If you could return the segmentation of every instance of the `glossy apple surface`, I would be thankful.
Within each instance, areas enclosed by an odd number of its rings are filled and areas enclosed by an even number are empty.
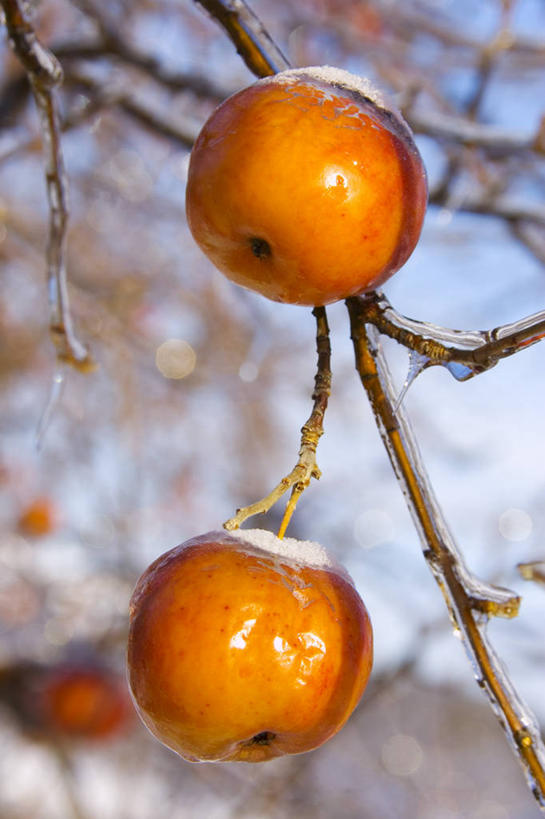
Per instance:
[[[140,578],[132,597],[128,655],[129,682],[135,703],[144,722],[159,740],[189,761],[263,761],[281,755],[308,751],[323,743],[340,729],[360,700],[372,666],[372,632],[368,614],[348,575],[328,558],[322,547],[291,539],[279,540],[269,532],[247,530],[234,533],[212,532],[190,540],[157,559]]]
[[[424,166],[408,126],[367,81],[331,67],[289,70],[261,80],[224,101],[206,122],[191,153],[186,198],[187,219],[195,240],[214,263],[229,278],[276,301],[305,305],[323,305],[378,287],[407,261],[419,238],[427,204],[427,184]]]

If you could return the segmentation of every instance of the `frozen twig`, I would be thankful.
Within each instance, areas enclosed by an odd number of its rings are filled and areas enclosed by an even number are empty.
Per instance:
[[[358,298],[358,309],[363,321],[376,327],[380,332],[427,359],[427,366],[444,365],[460,380],[466,380],[495,366],[499,360],[528,347],[545,337],[545,310],[511,324],[502,326],[486,331],[469,331],[451,330],[428,323],[407,318],[393,308],[382,292],[373,292]]]
[[[68,214],[67,197],[67,186],[60,140],[60,131],[55,89],[62,80],[62,69],[54,55],[39,42],[19,0],[0,0],[4,12],[6,26],[11,44],[27,74],[40,116],[44,150],[47,193],[49,208],[49,230],[46,254],[48,293],[50,312],[50,330],[59,361],[68,363],[83,371],[92,369],[93,363],[88,351],[78,340],[73,329],[68,299],[65,262]]]
[[[213,16],[224,29],[236,47],[237,51],[251,71],[259,77],[277,73],[290,67],[289,63],[273,41],[260,21],[243,0],[195,0]]]
[[[367,326],[361,298],[347,299],[357,369],[371,404],[379,431],[421,538],[425,558],[443,594],[455,628],[460,635],[470,658],[478,684],[485,690],[496,714],[524,768],[531,788],[540,806],[545,809],[545,750],[536,719],[519,697],[487,638],[486,627],[489,616],[513,617],[518,613],[519,598],[508,590],[482,583],[469,572],[451,535],[428,479],[407,419],[402,409],[394,412],[393,390],[387,365],[382,353],[377,328]]]
[[[324,307],[316,307],[313,311],[317,324],[317,333],[316,337],[318,360],[314,391],[312,397],[314,402],[311,415],[301,430],[302,435],[298,462],[291,472],[279,482],[275,488],[263,499],[249,506],[239,509],[234,517],[224,523],[224,527],[230,530],[238,528],[248,517],[267,512],[291,487],[292,491],[279,531],[279,538],[283,536],[300,496],[313,478],[319,479],[321,473],[316,462],[316,452],[318,443],[323,431],[323,423],[331,386],[331,373],[330,364],[331,350],[326,312]]]

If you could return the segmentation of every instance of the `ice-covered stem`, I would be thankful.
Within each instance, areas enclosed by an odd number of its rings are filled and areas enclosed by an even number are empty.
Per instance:
[[[0,0],[4,12],[6,28],[12,48],[26,71],[40,117],[45,163],[47,193],[49,208],[49,228],[46,254],[48,295],[50,314],[50,330],[59,361],[70,364],[81,370],[88,370],[94,366],[87,349],[78,341],[73,329],[68,300],[65,262],[68,215],[67,196],[67,184],[61,147],[59,118],[55,90],[62,80],[62,69],[56,57],[39,42],[19,0]]]
[[[277,73],[290,67],[289,63],[269,35],[260,21],[243,0],[195,0],[222,26],[234,44],[238,52],[248,67],[256,76],[261,77]]]
[[[281,524],[278,536],[282,538],[301,494],[309,484],[312,478],[319,479],[321,474],[316,461],[316,452],[318,443],[323,431],[323,424],[331,387],[331,369],[330,365],[331,351],[327,315],[324,307],[317,307],[312,311],[317,323],[316,341],[318,358],[313,395],[313,407],[310,417],[301,429],[301,442],[298,462],[289,474],[283,478],[267,496],[253,504],[237,510],[236,515],[224,523],[224,528],[230,530],[237,529],[247,518],[266,512],[291,488],[292,492]]]
[[[514,617],[518,612],[519,598],[507,590],[482,583],[469,572],[450,533],[422,463],[415,440],[403,410],[393,411],[394,397],[389,371],[380,347],[378,329],[367,325],[363,298],[347,299],[357,369],[373,410],[377,425],[421,539],[425,558],[444,596],[454,627],[461,637],[472,664],[478,685],[486,691],[493,709],[524,768],[531,788],[541,808],[545,810],[545,750],[536,719],[519,697],[487,638],[486,627],[489,616]]]
[[[494,366],[500,360],[530,346],[545,337],[545,310],[515,322],[485,331],[470,331],[452,330],[405,317],[393,308],[386,297],[381,292],[373,292],[360,298],[358,310],[363,321],[376,327],[380,332],[428,359],[426,366],[444,365],[460,380],[466,380]]]

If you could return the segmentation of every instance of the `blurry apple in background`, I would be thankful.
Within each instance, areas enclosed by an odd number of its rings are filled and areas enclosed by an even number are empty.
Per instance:
[[[332,560],[320,545],[289,538],[282,540],[260,529],[234,532],[212,532],[190,540],[158,558],[141,577],[132,596],[128,650],[129,681],[136,706],[145,724],[158,739],[189,761],[262,761],[286,754],[300,753],[318,747],[342,727],[359,701],[370,674],[372,662],[372,631],[368,614],[347,573]]]
[[[51,533],[58,527],[60,520],[59,512],[56,505],[51,498],[44,496],[35,499],[24,508],[20,514],[18,521],[18,529],[22,535],[33,537],[40,537],[45,536]]]
[[[68,666],[53,669],[45,675],[41,685],[39,706],[44,722],[54,734],[73,739],[102,740],[113,737],[126,728],[133,712],[123,679],[105,669],[81,666]]]
[[[128,693],[124,676],[92,659],[66,659],[54,665],[44,665],[29,661],[0,668],[0,703],[8,708],[20,724],[25,733],[37,740],[82,740],[101,741],[116,737],[129,728],[134,718],[134,710]]]

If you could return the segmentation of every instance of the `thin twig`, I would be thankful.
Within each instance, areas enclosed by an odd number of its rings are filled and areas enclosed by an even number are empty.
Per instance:
[[[488,642],[485,626],[490,616],[514,617],[518,612],[519,598],[507,590],[482,583],[469,572],[451,535],[428,479],[407,419],[402,409],[395,412],[393,390],[388,369],[380,347],[377,328],[367,330],[360,299],[347,299],[357,369],[373,409],[378,428],[422,541],[424,556],[443,594],[455,628],[460,635],[473,665],[478,684],[485,690],[502,725],[525,770],[529,784],[541,807],[545,808],[545,750],[536,719],[519,697],[494,651]]]
[[[281,480],[273,490],[264,498],[251,505],[237,510],[236,515],[223,524],[227,530],[237,529],[248,517],[267,512],[291,487],[292,491],[280,528],[278,536],[283,537],[298,500],[312,478],[319,479],[321,474],[316,461],[316,452],[318,443],[323,431],[323,424],[331,387],[331,370],[330,366],[331,350],[326,312],[324,307],[316,307],[313,311],[317,324],[317,332],[316,339],[318,359],[314,390],[312,397],[314,402],[311,415],[301,430],[302,435],[298,462],[289,474]]]
[[[49,228],[46,254],[47,266],[47,279],[50,315],[50,331],[56,350],[58,360],[85,371],[93,368],[94,364],[87,350],[77,338],[73,329],[69,306],[65,263],[67,226],[68,220],[67,185],[60,139],[60,129],[55,90],[62,80],[62,68],[53,54],[40,43],[18,0],[0,0],[4,11],[8,35],[13,48],[27,73],[41,121],[45,163],[47,194],[49,206]]]
[[[195,0],[214,17],[224,29],[234,44],[239,54],[247,66],[256,76],[261,77],[277,73],[290,67],[289,62],[278,48],[260,21],[243,0]]]

